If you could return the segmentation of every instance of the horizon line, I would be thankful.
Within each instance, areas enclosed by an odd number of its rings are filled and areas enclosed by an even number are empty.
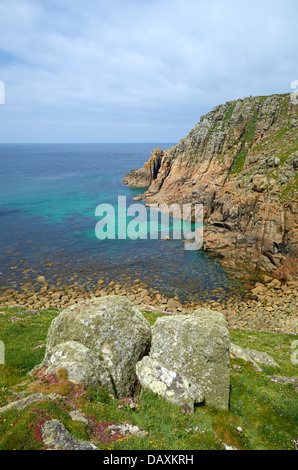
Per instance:
[[[43,144],[50,145],[70,145],[68,144],[75,145],[83,145],[88,144],[92,145],[105,144],[114,144],[118,145],[129,144],[157,144],[155,143],[164,144],[172,143],[174,142],[166,141],[163,142],[159,141],[146,141],[140,142],[141,141],[137,142],[0,142],[0,145],[39,145]]]

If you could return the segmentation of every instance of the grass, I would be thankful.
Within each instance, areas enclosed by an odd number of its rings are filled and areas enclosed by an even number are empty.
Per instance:
[[[237,103],[235,100],[227,110],[224,118],[224,122],[225,122],[230,120],[232,116]]]
[[[230,171],[230,174],[239,174],[243,170],[247,154],[248,154],[248,150],[245,150],[245,147],[242,147],[240,151],[237,155],[235,161],[234,161]]]
[[[9,308],[0,311],[0,339],[5,345],[5,364],[0,365],[0,408],[25,393],[42,392],[46,394],[57,393],[63,396],[63,400],[47,400],[32,404],[22,411],[12,410],[0,413],[0,450],[37,450],[45,448],[41,438],[42,425],[47,419],[58,418],[72,434],[82,440],[92,439],[100,449],[117,450],[223,450],[223,443],[241,450],[294,450],[298,435],[298,421],[297,392],[292,384],[282,385],[271,381],[270,375],[297,376],[297,367],[291,361],[291,345],[297,336],[235,329],[230,330],[231,341],[241,346],[268,352],[279,365],[281,369],[265,367],[261,371],[255,371],[250,364],[238,359],[231,359],[231,381],[230,410],[225,412],[211,409],[204,406],[197,406],[194,413],[188,413],[179,406],[169,403],[147,390],[131,400],[120,400],[113,398],[104,390],[84,390],[77,384],[70,383],[62,372],[54,379],[45,378],[41,381],[27,373],[40,363],[44,355],[47,331],[51,322],[60,310],[29,311],[19,308]],[[107,422],[130,423],[143,429],[147,435],[140,437],[112,437],[100,429]],[[85,416],[91,417],[94,424],[93,430],[83,422],[73,421],[68,413],[75,408],[81,410]],[[147,310],[142,312],[152,326],[161,313]]]

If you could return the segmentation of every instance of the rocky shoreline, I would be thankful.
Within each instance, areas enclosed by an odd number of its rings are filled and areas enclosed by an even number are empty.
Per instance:
[[[209,300],[182,302],[177,295],[169,298],[154,288],[150,287],[139,279],[133,279],[128,275],[124,281],[111,281],[107,283],[105,279],[98,279],[95,287],[91,289],[86,289],[72,279],[74,283],[65,285],[61,278],[54,287],[42,276],[38,276],[34,282],[27,282],[18,290],[4,286],[0,288],[0,308],[19,307],[34,310],[55,308],[60,309],[76,304],[93,297],[103,297],[109,295],[117,295],[124,296],[133,302],[139,308],[170,314],[192,314],[197,308],[204,307],[221,312],[225,317],[230,328],[261,330],[279,333],[298,334],[298,281],[292,281],[282,282],[276,278],[261,275],[257,282],[252,283],[245,298],[230,298],[226,300]]]
[[[138,188],[145,187],[147,191],[139,197],[148,204],[180,204],[201,204],[204,208],[204,236],[203,251],[225,261],[226,265],[233,269],[265,272],[284,280],[298,280],[298,216],[297,185],[298,155],[297,149],[298,135],[298,107],[292,104],[289,94],[279,95],[252,97],[237,100],[217,106],[203,117],[178,144],[167,150],[155,149],[142,169],[132,170],[123,178],[123,182],[129,186]]]

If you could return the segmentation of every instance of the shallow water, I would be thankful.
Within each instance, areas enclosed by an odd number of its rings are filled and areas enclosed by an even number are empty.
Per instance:
[[[186,251],[182,240],[165,241],[161,239],[113,240],[100,240],[96,237],[95,228],[99,218],[94,215],[97,205],[105,203],[110,204],[117,209],[118,196],[126,196],[127,206],[134,203],[133,198],[142,191],[122,184],[122,178],[133,168],[140,168],[149,159],[151,151],[159,146],[164,149],[171,147],[173,143],[165,144],[52,144],[0,145],[0,162],[1,166],[0,183],[0,266],[1,276],[0,285],[19,285],[25,281],[35,279],[37,275],[45,275],[46,279],[54,283],[60,277],[67,283],[73,277],[82,284],[92,286],[99,277],[116,280],[130,276],[138,279],[168,295],[178,294],[181,299],[200,298],[211,298],[218,299],[241,295],[243,291],[243,281],[237,278],[237,273],[224,268],[218,261],[205,254],[202,250]]]

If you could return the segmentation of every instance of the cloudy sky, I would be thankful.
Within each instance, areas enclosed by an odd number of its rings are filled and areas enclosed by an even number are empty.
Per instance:
[[[0,105],[0,142],[177,142],[186,135],[204,113],[227,101],[253,95],[266,95],[291,92],[291,83],[298,78],[297,30],[298,0],[132,0],[0,0],[0,79],[5,85],[5,104]]]

